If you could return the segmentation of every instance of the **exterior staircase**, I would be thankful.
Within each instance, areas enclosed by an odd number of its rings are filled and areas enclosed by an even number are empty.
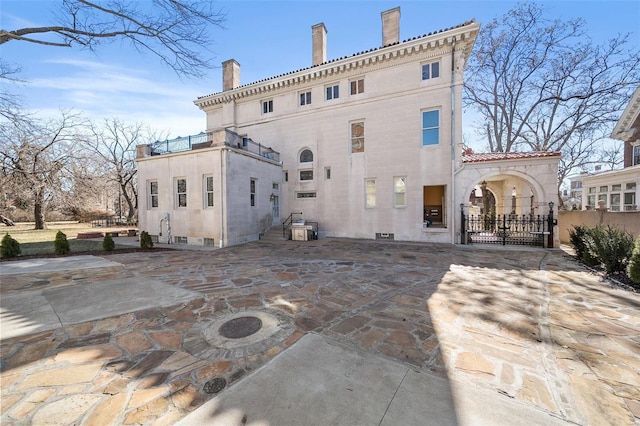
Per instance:
[[[262,242],[269,242],[269,243],[286,241],[283,236],[282,225],[273,225],[267,232],[263,234],[262,238],[259,240]]]

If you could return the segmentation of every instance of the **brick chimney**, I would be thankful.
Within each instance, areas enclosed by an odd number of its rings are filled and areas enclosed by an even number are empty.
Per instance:
[[[231,59],[222,63],[223,73],[223,91],[230,90],[240,86],[240,65],[235,59]]]
[[[313,53],[312,64],[313,66],[322,64],[322,63],[326,62],[326,45],[327,31],[324,23],[320,23],[312,26],[312,47]]]
[[[397,43],[400,41],[400,33],[399,29],[400,19],[400,7],[396,7],[396,8],[385,11],[381,13],[382,21],[382,47]]]

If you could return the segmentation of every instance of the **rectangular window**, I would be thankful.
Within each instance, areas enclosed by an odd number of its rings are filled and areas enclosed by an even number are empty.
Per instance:
[[[209,175],[205,175],[203,181],[203,190],[204,208],[209,208],[214,206],[214,193],[213,180],[213,176]]]
[[[595,208],[596,205],[595,200],[595,195],[590,195],[587,197],[588,201],[587,205],[591,207],[591,208]]]
[[[591,187],[589,189],[588,187],[588,192],[589,194],[593,194],[597,191],[595,191],[596,189],[595,187]]]
[[[364,92],[364,79],[360,79],[356,80],[350,81],[350,94],[353,95],[359,94]]]
[[[158,182],[156,181],[149,181],[148,184],[148,192],[149,196],[148,201],[148,209],[154,208],[158,208],[159,204]]]
[[[331,168],[329,167],[325,167],[325,178],[326,180],[330,180],[331,178]]]
[[[273,100],[266,100],[262,102],[262,113],[265,114],[273,112]]]
[[[599,193],[598,198],[599,203],[600,201],[604,201],[605,202],[605,206],[606,206],[607,196],[606,194],[600,194]]]
[[[423,228],[438,227],[446,227],[446,185],[434,185],[432,186],[423,186]]]
[[[613,192],[618,191],[620,191],[622,186],[621,184],[615,184],[617,185],[612,185],[611,191]]]
[[[176,208],[183,208],[187,207],[187,183],[185,178],[177,178],[175,181],[175,192]]]
[[[303,181],[313,180],[313,170],[301,170],[299,173],[300,180]]]
[[[365,206],[367,208],[374,208],[376,205],[376,179],[365,179],[365,197],[366,195]]]
[[[422,146],[433,145],[439,145],[439,110],[434,110],[432,111],[422,111]]]
[[[406,177],[394,177],[394,188],[393,186],[394,194],[394,207],[402,207],[406,206]]]
[[[302,93],[299,94],[300,102],[300,106],[302,106],[311,104],[311,91],[306,92]]]
[[[635,190],[636,188],[636,183],[634,182],[630,183],[626,183],[625,185],[625,189],[628,190]]]
[[[279,189],[279,183],[273,182],[272,185],[272,189],[278,191]]]
[[[624,210],[626,211],[630,211],[635,210],[636,206],[636,194],[633,192],[627,192],[625,193],[624,194]]]
[[[316,198],[316,193],[314,192],[299,192],[295,194],[297,198]]]
[[[432,79],[439,78],[439,60],[438,62],[434,62],[422,65],[422,80],[427,80]]]
[[[288,182],[288,176],[289,178],[288,171],[283,171],[284,179],[285,182]]]
[[[357,122],[351,123],[350,139],[351,143],[351,153],[359,153],[364,152],[364,144],[365,140],[364,135],[364,121]]]
[[[637,145],[633,147],[632,165],[639,165],[640,163],[640,145]]]
[[[620,204],[621,198],[619,193],[615,193],[617,194],[611,194],[610,197],[610,210],[613,211],[620,211]]]
[[[250,206],[252,206],[252,207],[256,205],[256,180],[254,179],[250,179]]]
[[[608,186],[604,185],[606,186],[600,186],[599,188],[599,192],[604,192],[604,193],[608,192]]]
[[[337,85],[328,86],[325,88],[326,92],[326,100],[338,99],[339,97],[339,85],[335,84]]]

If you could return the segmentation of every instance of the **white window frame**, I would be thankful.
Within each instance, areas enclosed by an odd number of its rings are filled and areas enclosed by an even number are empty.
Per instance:
[[[339,92],[339,88],[340,88],[339,84],[332,84],[334,85],[329,85],[325,86],[325,101],[336,100],[334,99],[339,99],[340,95]]]
[[[157,180],[148,180],[147,183],[148,196],[147,203],[147,210],[155,209],[159,208],[159,185]],[[155,188],[156,192],[153,192],[153,184],[155,184]],[[155,207],[154,204],[154,198],[155,200]]]
[[[255,207],[256,205],[257,185],[257,179],[253,178],[250,178],[250,207]]]
[[[214,185],[213,174],[203,175],[203,208],[208,209],[213,208],[215,203],[214,198]],[[209,189],[209,180],[211,182],[211,186]]]
[[[263,115],[268,114],[273,112],[273,99],[266,99],[262,101],[261,102],[261,111]]]
[[[441,116],[441,111],[438,109],[430,109],[421,111],[421,124],[422,128],[421,141],[423,147],[432,146],[440,146],[440,136],[441,124],[440,120]],[[436,126],[426,126],[425,128],[424,121],[425,115],[430,113],[437,113],[437,117],[438,121]],[[437,143],[425,143],[425,136],[427,133],[424,132],[429,132],[430,135],[432,131],[437,131]]]
[[[393,176],[393,200],[394,208],[402,208],[406,207],[407,203],[406,196],[406,180],[407,180],[406,176]],[[400,195],[402,195],[402,200],[399,199]]]
[[[361,94],[365,92],[365,84],[364,77],[355,79],[349,81],[349,92],[351,96],[353,96]]]
[[[353,154],[361,153],[365,152],[365,131],[366,133],[365,121],[363,118],[358,120],[354,120],[349,123],[350,147],[352,155]],[[362,134],[354,134],[354,125],[361,125],[362,129]]]
[[[366,178],[365,181],[365,208],[371,209],[376,207],[377,190],[376,185],[376,178]]]
[[[638,165],[640,164],[640,144],[639,144],[632,146],[632,158],[631,158],[633,166]]]
[[[441,74],[440,65],[440,60],[435,60],[437,61],[432,61],[421,64],[421,77],[422,81],[426,81],[430,80],[439,79]],[[434,68],[437,69],[437,76],[433,76],[434,72]],[[426,77],[425,75],[425,70],[428,70]]]
[[[299,92],[299,106],[306,106],[311,104],[312,102],[312,93],[310,90],[308,91]]]
[[[187,208],[188,204],[187,194],[188,194],[187,180],[186,177],[176,177],[174,180],[175,207],[177,209],[183,209]],[[180,189],[180,182],[184,180],[184,190],[183,193]],[[181,202],[182,197],[184,199],[184,203]]]

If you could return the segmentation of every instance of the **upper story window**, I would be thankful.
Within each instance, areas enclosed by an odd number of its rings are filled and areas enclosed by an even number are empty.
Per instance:
[[[338,99],[339,97],[339,85],[334,85],[328,86],[325,88],[326,94],[326,100]]]
[[[364,131],[364,121],[360,121],[351,123],[350,142],[351,140],[351,153],[360,153],[364,152],[364,144],[365,140]]]
[[[376,179],[370,178],[365,179],[365,208],[374,208],[376,205]]]
[[[156,181],[149,181],[148,184],[148,209],[155,208],[159,207],[159,201],[158,182]]]
[[[422,111],[422,146],[431,145],[435,145],[439,144],[439,110],[435,110],[431,111]]]
[[[300,163],[306,163],[313,162],[313,154],[311,150],[307,149],[304,149],[300,154],[300,155],[299,159]]]
[[[640,145],[637,145],[633,147],[632,165],[640,165]]]
[[[187,207],[187,182],[185,178],[177,178],[175,181],[175,190],[176,208],[183,208]]]
[[[311,91],[307,91],[299,94],[299,105],[302,106],[311,104]]]
[[[406,206],[406,177],[394,177],[394,207],[402,207]]]
[[[356,80],[350,81],[350,94],[353,95],[364,93],[364,78]]]
[[[204,207],[209,208],[214,206],[214,197],[213,176],[211,175],[205,175],[203,179],[203,189]]]
[[[608,192],[608,186],[606,185],[602,186],[599,187],[599,192]]]
[[[256,180],[254,179],[250,179],[250,206],[252,206],[252,207],[256,205]]]
[[[594,187],[589,187],[588,189],[588,193],[590,194],[594,194],[596,192],[596,188]]]
[[[262,102],[262,113],[265,114],[273,112],[273,100],[266,100]]]
[[[439,68],[440,63],[438,60],[437,62],[433,62],[425,64],[422,65],[422,80],[426,80],[438,78],[440,77]]]

